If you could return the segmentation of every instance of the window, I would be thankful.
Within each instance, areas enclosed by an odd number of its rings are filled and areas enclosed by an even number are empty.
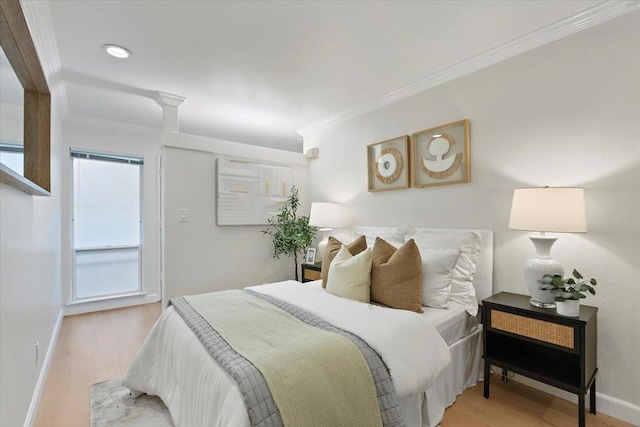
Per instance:
[[[143,160],[139,158],[72,151],[73,173],[73,265],[74,276],[72,300],[76,301],[137,293],[141,291],[141,272],[142,242],[141,238],[142,216],[141,202],[142,198],[141,184],[142,180]]]
[[[24,175],[24,149],[22,144],[0,141],[0,162],[7,166],[20,175]]]

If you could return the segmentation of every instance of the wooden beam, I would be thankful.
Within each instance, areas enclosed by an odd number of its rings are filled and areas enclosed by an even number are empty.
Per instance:
[[[2,41],[2,47],[13,69],[25,90],[34,91],[40,93],[49,93],[48,85],[29,31],[28,25],[20,4],[18,0],[1,0],[0,5],[1,16],[0,19],[0,38]]]
[[[50,95],[31,91],[24,91],[24,176],[44,189],[50,192]]]
[[[42,68],[23,12],[19,0],[0,0],[0,43],[12,67],[24,89],[24,177],[46,191],[50,193],[50,128],[51,98],[45,75]]]

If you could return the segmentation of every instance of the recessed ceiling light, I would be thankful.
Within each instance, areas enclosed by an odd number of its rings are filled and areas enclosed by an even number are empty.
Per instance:
[[[111,44],[103,45],[103,49],[109,54],[114,57],[122,59],[127,58],[132,55],[130,51],[123,47],[116,45]]]

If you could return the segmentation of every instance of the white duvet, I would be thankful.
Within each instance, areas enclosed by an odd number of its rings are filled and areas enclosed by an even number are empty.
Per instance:
[[[151,331],[122,381],[123,385],[133,390],[159,396],[168,407],[176,426],[234,426],[251,426],[241,394],[234,381],[211,357],[178,314],[170,306],[161,316]],[[446,344],[433,326],[424,318],[416,313],[370,305],[338,297],[326,292],[317,284],[302,284],[292,281],[249,287],[254,291],[270,295],[301,307],[336,326],[360,336],[381,356],[388,368],[400,399],[423,392],[428,389],[438,376],[450,364],[450,354]]]

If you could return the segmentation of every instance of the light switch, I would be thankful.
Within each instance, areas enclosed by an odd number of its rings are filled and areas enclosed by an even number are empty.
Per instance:
[[[188,222],[188,209],[182,208],[180,209],[179,210],[179,221],[182,222]]]

